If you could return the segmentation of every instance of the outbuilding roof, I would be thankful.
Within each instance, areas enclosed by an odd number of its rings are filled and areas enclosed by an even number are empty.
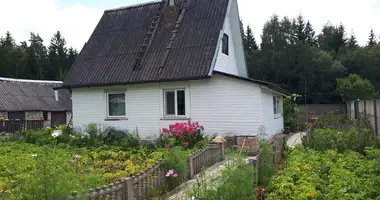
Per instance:
[[[59,99],[56,102],[55,95],[55,91],[53,88],[62,86],[62,82],[56,81],[50,81],[28,80],[17,79],[1,78],[0,76],[0,111],[5,111],[9,112],[16,111],[72,111],[71,93],[65,89],[61,89],[57,90]]]

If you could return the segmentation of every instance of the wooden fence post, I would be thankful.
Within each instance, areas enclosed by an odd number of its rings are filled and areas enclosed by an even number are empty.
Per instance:
[[[221,158],[220,160],[224,160],[225,158],[224,145],[224,143],[220,143],[220,152],[221,150],[220,154]]]
[[[194,166],[193,159],[194,161],[193,156],[193,154],[190,154],[189,158],[188,156],[189,162],[189,179],[192,179],[194,175]]]
[[[127,178],[124,183],[124,192],[127,192],[123,195],[126,197],[125,200],[135,200],[135,196],[134,185],[133,178]]]

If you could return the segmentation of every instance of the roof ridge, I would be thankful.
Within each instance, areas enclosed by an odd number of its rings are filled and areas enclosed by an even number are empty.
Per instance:
[[[0,81],[3,82],[7,82],[24,83],[35,83],[52,84],[63,84],[63,82],[61,81],[56,81],[40,80],[24,79],[18,79],[12,78],[0,77]]]
[[[134,8],[148,6],[154,4],[160,3],[166,0],[153,0],[148,2],[143,3],[133,4],[128,6],[124,6],[116,8],[108,9],[104,11],[104,13],[113,12],[123,10]]]

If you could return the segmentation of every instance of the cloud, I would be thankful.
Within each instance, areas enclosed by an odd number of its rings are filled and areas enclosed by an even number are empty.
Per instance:
[[[304,17],[304,18],[310,21],[317,32],[320,32],[324,24],[329,21],[333,24],[337,24],[342,23],[346,28],[347,35],[348,37],[353,30],[359,42],[362,45],[367,42],[368,37],[371,27],[378,35],[380,32],[380,25],[377,20],[380,19],[380,7],[375,5],[380,5],[380,0],[367,0],[363,1],[343,0],[321,0],[317,1],[313,0],[289,0],[285,1],[281,0],[238,0],[240,15],[245,25],[248,23],[251,27],[257,40],[260,41],[260,36],[263,26],[268,19],[275,13],[281,17],[286,16],[291,18],[296,17],[300,12]]]
[[[13,0],[9,1],[5,0],[0,0],[2,7],[8,9],[3,9],[0,13],[0,19],[2,19],[0,30],[0,34],[4,35],[6,31],[10,31],[18,43],[29,39],[30,32],[39,33],[44,40],[44,44],[48,45],[50,39],[57,30],[61,31],[67,42],[68,46],[72,46],[78,49],[81,49],[83,45],[88,39],[103,13],[103,9],[89,8],[88,6],[80,4],[74,4],[64,7],[60,7],[56,1],[52,0],[36,0],[32,1],[24,0]]]
[[[152,0],[127,0],[123,1],[117,0],[110,0],[95,8],[90,7],[89,3],[94,7],[96,1],[88,1],[88,4],[80,3],[67,3],[63,6],[56,0],[0,0],[2,10],[0,13],[1,24],[0,29],[0,34],[4,35],[6,31],[10,31],[18,42],[28,40],[30,31],[40,34],[47,45],[53,34],[59,29],[67,41],[68,45],[80,50],[91,34],[100,19],[105,9],[132,4],[146,2]],[[361,44],[365,44],[367,40],[370,29],[373,28],[376,34],[380,34],[380,25],[376,20],[380,19],[380,0],[366,0],[361,2],[350,0],[321,0],[317,1],[305,0],[238,0],[240,15],[243,20],[244,24],[250,24],[254,32],[257,41],[260,42],[260,35],[264,24],[274,13],[278,14],[281,18],[285,15],[291,17],[295,17],[300,13],[304,14],[305,19],[310,20],[316,31],[319,32],[324,24],[329,20],[334,24],[339,24],[341,21],[346,27],[348,37],[352,29]],[[125,1],[125,5],[115,5]]]

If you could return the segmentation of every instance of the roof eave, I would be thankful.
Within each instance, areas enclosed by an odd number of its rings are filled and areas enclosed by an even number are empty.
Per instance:
[[[229,77],[254,83],[261,85],[263,85],[283,95],[283,96],[287,96],[291,94],[290,92],[272,83],[255,79],[248,78],[242,77],[235,75],[230,74],[218,71],[214,71],[214,73],[215,73]]]
[[[62,89],[66,89],[83,88],[102,87],[108,86],[125,85],[145,84],[152,83],[157,83],[174,82],[185,81],[196,80],[209,79],[212,77],[209,75],[204,75],[206,76],[190,77],[189,78],[173,79],[148,81],[144,81],[126,82],[117,82],[113,83],[97,84],[87,84],[69,85],[63,85],[62,87],[58,87],[54,88],[55,90]]]

